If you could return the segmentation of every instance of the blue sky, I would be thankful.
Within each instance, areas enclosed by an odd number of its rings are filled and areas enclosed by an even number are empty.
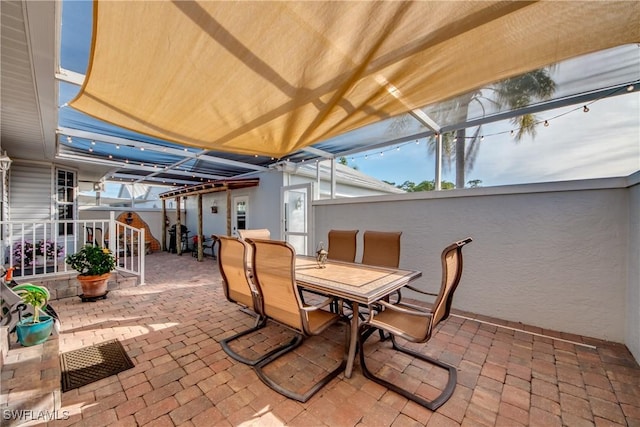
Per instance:
[[[507,133],[514,127],[508,122],[500,122],[483,126],[483,134],[488,135],[506,132],[498,135],[488,136],[481,143],[477,160],[472,171],[467,174],[467,181],[479,178],[484,186],[619,176],[626,176],[640,169],[640,95],[638,92],[600,100],[589,105],[589,112],[585,113],[580,105],[538,114],[539,120],[549,120],[549,127],[539,125],[535,139],[528,136],[517,142]],[[359,154],[348,158],[350,165],[356,164],[359,170],[380,179],[400,184],[408,180],[416,183],[434,179],[435,163],[434,157],[428,154],[426,141],[421,140],[419,144],[406,144],[398,150],[392,149],[381,154],[377,151]],[[444,169],[443,179],[455,182],[455,171]]]
[[[507,132],[514,127],[508,122],[499,122],[484,126],[482,132],[486,136],[480,147],[479,153],[473,170],[466,175],[466,180],[480,179],[483,186],[618,176],[626,176],[640,169],[640,91],[597,101],[589,104],[589,113],[583,113],[581,105],[537,114],[538,120],[549,120],[549,127],[538,125],[536,138],[527,137],[516,143]],[[428,153],[426,140],[422,140],[417,144],[413,143],[404,145],[398,150],[390,146],[381,156],[379,150],[373,152],[356,154],[348,157],[350,166],[356,164],[360,171],[376,178],[400,184],[406,181],[420,182],[433,179],[435,174],[434,157]],[[61,61],[63,67],[85,74],[92,30],[91,19],[92,3],[88,1],[67,1],[63,1],[63,23]],[[443,169],[443,179],[455,182],[455,170]],[[633,61],[640,58],[640,46],[628,57]],[[584,70],[570,69],[567,64],[564,73],[588,72]],[[631,75],[636,80],[640,79],[640,66],[636,69]],[[602,79],[602,75],[592,74],[591,79]],[[561,65],[559,73],[563,72]]]

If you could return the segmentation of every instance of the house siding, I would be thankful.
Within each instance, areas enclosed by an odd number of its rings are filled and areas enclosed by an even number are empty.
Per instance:
[[[52,199],[54,195],[52,176],[53,166],[48,164],[15,161],[12,165],[10,171],[9,198],[9,204],[10,208],[9,219],[15,221],[24,221],[49,220],[53,219]]]

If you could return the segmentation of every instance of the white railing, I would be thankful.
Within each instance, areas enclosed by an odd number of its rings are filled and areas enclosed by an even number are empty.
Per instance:
[[[146,249],[144,229],[138,229],[127,224],[116,221],[112,211],[109,220],[85,220],[59,221],[53,220],[41,221],[0,221],[0,228],[2,235],[2,244],[0,244],[0,259],[6,268],[15,267],[14,274],[17,281],[39,279],[65,274],[77,273],[64,262],[64,256],[78,252],[87,243],[109,248],[116,258],[116,270],[140,276],[140,284],[144,283],[144,262]]]

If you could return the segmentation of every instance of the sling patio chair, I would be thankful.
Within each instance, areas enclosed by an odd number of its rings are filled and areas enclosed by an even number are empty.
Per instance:
[[[400,239],[403,232],[367,231],[363,235],[364,248],[363,249],[362,264],[393,268],[398,268],[400,256]]]
[[[261,296],[248,275],[247,264],[247,257],[249,246],[246,242],[234,237],[221,236],[213,235],[214,241],[218,241],[219,247],[218,260],[225,296],[228,300],[241,306],[245,310],[251,311],[256,318],[254,326],[220,341],[223,350],[233,359],[245,364],[252,366],[281,349],[281,347],[277,348],[266,354],[254,359],[249,358],[241,355],[230,347],[231,342],[264,327],[267,319],[263,315]]]
[[[431,338],[434,327],[449,316],[454,292],[459,284],[463,268],[462,247],[471,242],[471,237],[451,244],[444,249],[441,256],[442,268],[442,279],[439,294],[428,293],[413,287],[406,286],[412,290],[437,297],[431,308],[404,303],[391,304],[385,301],[378,302],[384,310],[370,310],[369,318],[360,326],[358,340],[360,351],[360,363],[365,377],[374,381],[433,411],[446,402],[452,395],[456,385],[457,375],[455,367],[399,345],[396,337],[400,337],[410,342],[417,343],[425,343]],[[448,370],[448,380],[446,386],[435,399],[428,400],[375,375],[366,366],[364,344],[376,329],[390,333],[394,349],[424,361]],[[388,377],[395,377],[392,372]]]
[[[237,232],[239,236],[242,240],[247,241],[247,239],[258,239],[267,240],[271,239],[270,235],[270,231],[267,229],[238,229]],[[253,249],[249,246],[248,259],[248,264],[249,270],[251,270],[252,262],[252,253]]]
[[[248,239],[253,248],[253,260],[255,284],[262,296],[263,312],[266,317],[296,332],[296,340],[287,348],[261,361],[254,366],[257,375],[264,383],[275,391],[289,398],[302,402],[306,401],[341,372],[346,367],[346,356],[349,328],[346,328],[345,355],[341,363],[312,386],[305,392],[299,392],[288,389],[277,383],[265,373],[264,368],[281,356],[293,350],[300,345],[305,338],[322,333],[329,327],[343,318],[339,315],[322,309],[330,304],[336,298],[328,298],[316,306],[303,303],[300,297],[295,277],[295,250],[288,242],[270,240]]]
[[[327,256],[329,259],[353,263],[355,261],[357,244],[356,238],[359,230],[330,230],[328,234],[328,254]]]

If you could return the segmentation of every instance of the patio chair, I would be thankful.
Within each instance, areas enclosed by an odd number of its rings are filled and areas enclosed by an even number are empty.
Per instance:
[[[354,262],[355,260],[357,243],[355,238],[360,230],[330,230],[328,234],[328,258],[334,260],[349,262]]]
[[[248,251],[248,244],[238,238],[213,235],[213,240],[218,242],[219,246],[218,260],[225,296],[229,301],[235,303],[252,312],[257,317],[254,326],[220,341],[221,346],[226,353],[235,360],[251,366],[255,364],[268,354],[256,359],[249,359],[239,354],[231,349],[229,343],[239,338],[263,328],[266,324],[266,319],[262,314],[262,304],[260,296],[248,276],[246,265],[246,259]]]
[[[238,229],[237,232],[241,239],[245,241],[248,239],[261,239],[268,240],[271,238],[269,229],[243,229],[245,230]],[[253,255],[252,257],[253,250],[251,246],[250,246],[248,254],[248,266],[250,271],[252,267],[252,263]]]
[[[423,343],[428,341],[432,335],[433,328],[449,316],[454,292],[459,284],[463,268],[462,247],[471,242],[471,238],[452,243],[444,249],[441,256],[442,268],[442,279],[439,294],[428,293],[410,286],[414,291],[437,297],[431,308],[402,303],[391,304],[385,301],[378,302],[384,308],[382,311],[370,310],[369,318],[360,326],[358,339],[360,351],[360,363],[365,377],[374,381],[433,411],[446,402],[451,396],[455,388],[457,376],[455,367],[399,345],[396,340],[396,336],[415,343]],[[425,399],[382,378],[376,376],[366,367],[364,343],[376,329],[390,333],[394,349],[448,370],[448,381],[441,393],[435,399],[429,400]]]
[[[302,402],[306,401],[341,372],[346,364],[346,358],[335,368],[327,374],[304,393],[299,393],[288,389],[278,384],[265,373],[264,368],[281,356],[301,345],[304,338],[319,334],[341,319],[340,315],[322,309],[330,304],[335,298],[328,298],[318,305],[312,306],[303,303],[300,298],[295,277],[295,249],[286,242],[269,240],[250,239],[249,242],[253,248],[253,261],[255,280],[255,284],[263,298],[263,312],[266,317],[296,332],[296,340],[288,347],[256,364],[254,369],[259,377],[264,383],[275,391],[289,398]]]
[[[237,232],[241,239],[245,240],[248,239],[263,239],[267,240],[271,238],[270,235],[270,231],[267,229],[238,229]]]
[[[97,246],[104,247],[103,241],[103,237],[102,228],[96,227],[86,226],[86,235],[85,244],[95,245]]]
[[[398,268],[400,256],[400,239],[403,232],[393,232],[371,231],[365,231],[363,238],[364,246],[362,260],[362,264],[378,266],[383,267]]]

